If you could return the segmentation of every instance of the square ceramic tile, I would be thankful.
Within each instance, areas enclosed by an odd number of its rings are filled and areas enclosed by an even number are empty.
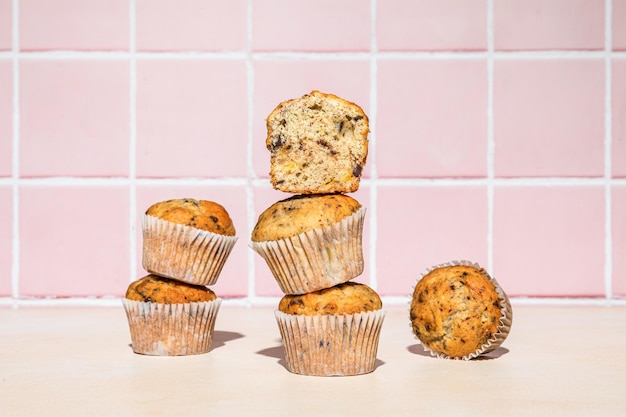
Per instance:
[[[247,207],[245,186],[223,186],[187,185],[178,186],[154,184],[137,186],[136,239],[137,245],[136,249],[137,259],[137,276],[133,280],[140,278],[148,274],[142,267],[142,252],[143,246],[141,222],[142,216],[151,205],[161,201],[180,198],[192,198],[212,201],[220,204],[227,210],[233,222],[238,239],[224,266],[216,284],[211,287],[220,298],[248,296],[248,229],[246,207]]]
[[[13,209],[12,186],[0,186],[0,297],[10,297],[12,294],[12,279],[13,257]]]
[[[487,0],[447,0],[439,1],[419,0],[415,1],[395,0],[377,1],[377,46],[379,51],[434,50],[485,50],[487,45]]]
[[[20,175],[25,176],[62,176],[69,175],[92,176],[120,176],[129,174],[129,67],[126,61],[52,60],[25,60],[20,63]]]
[[[626,59],[614,59],[612,65],[612,94],[611,98],[612,102],[612,133],[611,156],[612,175],[616,177],[626,177]]]
[[[12,20],[12,0],[0,0],[0,50],[12,50],[12,27],[13,29]]]
[[[409,296],[420,274],[428,267],[454,260],[470,260],[486,267],[487,255],[487,196],[485,187],[462,186],[444,187],[393,187],[379,186],[377,211],[378,233],[376,245],[378,290],[383,295]]]
[[[307,94],[314,90],[335,94],[362,107],[366,114],[369,114],[370,102],[369,92],[370,90],[369,61],[296,61],[286,60],[276,61],[256,60],[254,64],[254,113],[252,119],[252,140],[253,164],[255,176],[268,177],[270,155],[265,146],[267,134],[265,119],[280,102]],[[363,173],[364,178],[369,175],[371,160],[368,162]]]
[[[614,295],[623,297],[626,296],[626,216],[623,215],[626,213],[626,187],[622,186],[613,186],[612,193],[612,280],[613,286],[612,290]]]
[[[417,60],[413,61],[380,61],[378,65],[378,118],[376,136],[376,145],[378,177],[456,177],[461,176],[474,177],[486,175],[487,120],[487,80],[486,63],[482,60]]]
[[[604,167],[604,60],[514,60],[496,61],[494,71],[494,109],[495,175],[504,177],[525,176],[603,176]]]
[[[247,1],[243,0],[227,1],[184,0],[174,2],[166,0],[136,0],[136,50],[162,51],[191,50],[244,50],[246,46]]]
[[[141,60],[137,63],[137,175],[144,177],[203,177],[246,176],[248,125],[246,93],[247,84],[245,62],[237,61],[171,60],[167,61]]]
[[[250,250],[253,254],[255,273],[255,295],[263,297],[281,297],[284,295],[263,258],[251,249]],[[252,230],[256,224],[261,213],[267,209],[273,204],[292,196],[289,194],[274,190],[269,186],[254,186],[254,221],[247,240],[247,244],[251,241],[250,237]],[[363,231],[363,247],[364,269],[363,274],[351,280],[352,281],[370,285],[370,253],[369,249],[371,214],[367,211],[366,214]],[[357,192],[348,195],[357,200],[367,210],[369,206],[369,188],[361,186]]]
[[[127,50],[129,46],[129,15],[130,11],[129,0],[109,0],[105,2],[97,0],[57,0],[52,2],[47,0],[29,0],[19,2],[19,26],[20,30],[19,41],[21,50],[50,50],[54,49],[71,50]]]
[[[20,270],[19,295],[40,297],[47,296],[100,296],[111,295],[118,296],[124,293],[129,281],[129,192],[126,186],[25,186],[20,189]]]
[[[257,51],[274,51],[278,50],[297,51],[365,51],[370,49],[371,20],[369,3],[365,3],[358,0],[346,0],[338,2],[331,0],[321,0],[313,2],[295,2],[287,0],[256,0],[252,3],[252,48]]]
[[[0,91],[3,91],[0,95],[0,177],[12,176],[12,165],[13,133],[13,73],[11,60],[0,60]]]
[[[614,50],[626,50],[626,0],[612,0],[612,45]]]
[[[494,12],[494,42],[496,50],[591,50],[604,48],[604,28],[605,0],[499,0],[493,2]]]
[[[605,218],[604,187],[562,187],[556,186],[534,187],[504,187],[496,187],[494,192],[493,249],[494,276],[510,296],[604,296],[604,228]]]

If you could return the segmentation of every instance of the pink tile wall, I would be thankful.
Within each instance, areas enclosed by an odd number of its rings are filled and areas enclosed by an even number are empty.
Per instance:
[[[12,0],[0,0],[0,50],[10,50],[12,47],[12,31],[13,27],[12,22]]]
[[[0,275],[0,297],[12,296],[12,265],[13,253],[12,230],[13,206],[12,187],[0,185]]]
[[[366,270],[354,280],[372,285],[388,300],[405,300],[423,269],[445,261],[467,259],[487,267],[512,297],[581,297],[620,300],[626,296],[626,161],[626,0],[474,0],[343,2],[244,1],[61,0],[0,1],[0,305],[34,298],[42,303],[54,297],[76,297],[97,302],[100,297],[123,295],[129,282],[145,274],[141,264],[141,214],[154,202],[187,196],[223,203],[233,218],[239,239],[214,289],[220,296],[261,303],[282,295],[263,260],[247,246],[259,213],[288,194],[273,190],[268,182],[269,154],[265,147],[265,118],[279,102],[316,90],[334,93],[361,105],[370,118],[370,152],[359,191],[352,195],[367,208],[363,245]]]
[[[13,133],[13,75],[12,62],[9,60],[0,60],[0,91],[4,92],[0,96],[0,177],[10,176],[12,172],[12,159],[13,143],[12,139]]]

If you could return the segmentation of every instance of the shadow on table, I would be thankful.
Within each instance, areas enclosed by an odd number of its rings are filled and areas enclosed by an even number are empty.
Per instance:
[[[482,355],[472,360],[475,361],[496,359],[508,353],[509,350],[501,346],[488,353]],[[437,359],[434,355],[433,357],[428,351],[427,352],[421,344],[417,344],[407,347],[408,351],[416,355]]]
[[[279,346],[273,347],[261,350],[256,353],[261,355],[278,359],[278,363],[286,369],[287,369],[284,351],[282,344]],[[374,369],[375,370],[380,366],[385,364],[383,360],[376,359]]]
[[[228,342],[244,337],[244,335],[240,333],[236,332],[223,331],[215,330],[213,336],[211,348],[211,351],[224,346]]]

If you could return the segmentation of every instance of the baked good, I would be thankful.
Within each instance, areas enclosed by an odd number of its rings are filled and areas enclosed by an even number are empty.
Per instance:
[[[368,117],[359,106],[332,94],[327,94],[314,90],[310,94],[280,103],[266,119],[267,131],[266,147],[270,152],[270,182],[275,189],[295,194],[315,194],[337,192],[344,193],[353,192],[358,189],[361,175],[367,160],[369,124]]]
[[[382,308],[382,302],[379,296],[373,289],[366,285],[353,282],[346,282],[332,287],[312,292],[299,295],[285,295],[279,302],[278,310],[286,314],[305,315],[348,314],[353,314],[368,311],[374,311]]]
[[[130,284],[122,301],[128,319],[133,351],[140,354],[160,356],[194,355],[208,352],[211,346],[215,322],[221,302],[214,292],[205,287],[191,285],[150,274]]]
[[[340,194],[321,194],[319,195],[297,195],[273,204],[261,214],[252,233],[250,247],[263,257],[283,292],[287,294],[301,294],[333,286],[351,279],[361,274],[364,267],[362,248],[362,233],[365,210],[354,198]]]
[[[149,272],[160,276],[174,279],[197,285],[212,285],[216,283],[220,273],[237,239],[233,223],[226,209],[218,203],[190,198],[184,198],[158,202],[149,207],[142,218],[143,240],[142,266]]]
[[[508,298],[497,282],[482,268],[469,262],[454,262],[437,266],[427,271],[415,286],[411,301],[410,316],[413,331],[423,346],[437,356],[447,358],[471,359],[494,349],[502,343],[508,334],[511,325],[512,311]]]
[[[128,288],[125,297],[130,300],[136,301],[161,303],[170,304],[176,304],[192,302],[201,302],[212,301],[216,299],[215,293],[210,289],[204,286],[198,286],[150,274],[142,278],[131,283]]]
[[[297,374],[323,376],[346,375],[357,375],[372,372],[375,367],[380,332],[385,313],[379,297],[374,290],[363,284],[353,283],[344,283],[333,287],[302,295],[285,295],[281,300],[275,314],[283,342],[286,366],[289,371]]]

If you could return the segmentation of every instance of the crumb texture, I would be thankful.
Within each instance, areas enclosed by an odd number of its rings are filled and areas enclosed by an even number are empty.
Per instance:
[[[338,192],[353,192],[358,189],[361,175],[367,160],[369,124],[367,116],[359,106],[334,95],[314,91],[299,98],[280,103],[266,119],[267,131],[266,147],[270,152],[270,180],[275,189],[295,194],[312,194]]]
[[[436,268],[425,275],[416,285],[411,301],[410,316],[413,331],[419,340],[432,351],[455,358],[460,358],[475,352],[489,341],[498,331],[502,315],[500,299],[493,283],[481,270],[471,266],[459,265]]]
[[[366,285],[352,282],[347,282],[333,287],[299,295],[285,295],[279,302],[278,310],[286,314],[301,315],[320,315],[343,314],[351,314],[379,310],[382,308],[382,302],[378,294],[371,288]]]
[[[181,199],[174,199],[156,203],[149,207],[145,214],[175,223],[189,226],[214,233],[229,236],[234,236],[236,232],[234,225],[226,209],[221,205],[215,202],[204,200],[198,200],[190,198],[185,198]]]

